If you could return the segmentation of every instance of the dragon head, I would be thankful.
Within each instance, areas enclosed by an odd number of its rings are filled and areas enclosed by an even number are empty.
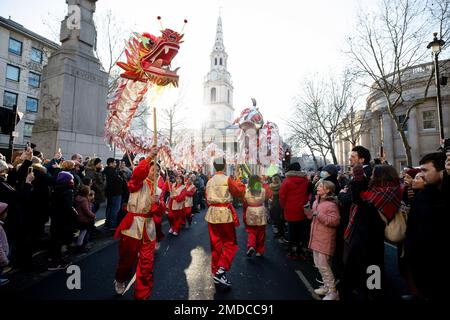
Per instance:
[[[135,33],[128,43],[125,53],[127,57],[127,62],[118,62],[117,65],[126,71],[120,75],[124,78],[130,79],[135,81],[150,82],[160,86],[164,86],[171,84],[178,87],[178,81],[179,77],[177,73],[178,68],[174,70],[171,69],[171,62],[178,52],[184,34],[180,34],[170,29],[164,29],[161,36],[157,37],[148,33],[138,34]]]

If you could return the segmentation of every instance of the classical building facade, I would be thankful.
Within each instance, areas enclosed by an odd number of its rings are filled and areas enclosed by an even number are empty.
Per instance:
[[[213,142],[224,151],[231,154],[237,151],[237,143],[235,133],[239,126],[233,125],[234,118],[233,97],[233,87],[231,79],[231,75],[228,69],[228,58],[223,41],[223,35],[222,20],[219,16],[218,20],[215,40],[213,49],[210,55],[210,70],[205,78],[204,85],[204,99],[203,103],[207,113],[207,117],[202,126],[202,141],[206,144]]]
[[[27,29],[20,24],[10,19],[0,17],[0,108],[13,109],[15,104],[17,107],[17,111],[23,114],[21,121],[17,124],[16,129],[17,135],[14,140],[15,149],[23,149],[27,143],[31,141],[32,129],[41,106],[40,99],[42,74],[43,68],[47,63],[49,55],[59,48],[59,45]],[[0,152],[6,154],[8,149],[9,135],[0,133]]]
[[[400,171],[407,163],[405,151],[394,122],[388,112],[385,99],[381,92],[372,89],[367,98],[366,111],[361,113],[359,117],[360,121],[356,121],[356,132],[360,129],[360,134],[357,140],[357,144],[361,144],[369,149],[373,157],[379,157],[383,147],[385,159]],[[406,133],[411,149],[413,165],[418,165],[421,157],[428,153],[435,152],[439,146],[439,127],[437,113],[436,90],[433,79],[425,102],[413,109],[406,124]],[[432,62],[415,66],[405,71],[402,79],[404,88],[403,95],[405,102],[397,111],[396,116],[403,123],[408,106],[424,96],[425,89],[433,67]],[[349,129],[341,131],[338,135],[335,144],[339,164],[348,164],[348,155],[352,148],[351,143],[346,139],[350,134]],[[447,84],[441,86],[441,93],[444,131],[447,138],[450,134],[450,90]],[[449,70],[450,60],[440,61],[441,76],[449,77]]]

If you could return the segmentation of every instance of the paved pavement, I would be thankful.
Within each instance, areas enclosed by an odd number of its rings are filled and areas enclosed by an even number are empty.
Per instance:
[[[273,238],[273,232],[269,225],[266,230],[266,253],[263,258],[249,258],[245,255],[247,234],[242,224],[237,230],[239,249],[234,260],[229,276],[234,286],[230,291],[215,287],[210,274],[210,250],[207,224],[204,220],[204,211],[194,216],[192,228],[182,230],[181,234],[177,237],[167,234],[168,224],[166,218],[163,222],[163,227],[166,237],[155,257],[154,284],[152,300],[180,299],[199,300],[263,300],[267,299],[282,300],[310,300],[319,298],[311,292],[318,284],[315,279],[319,277],[318,273],[311,260],[305,261],[292,261],[286,258],[286,245]],[[46,271],[45,267],[28,274],[17,272],[11,275],[11,283],[3,287],[0,293],[10,298],[30,300],[89,300],[102,299],[127,300],[132,299],[132,289],[123,296],[117,297],[114,292],[113,281],[118,255],[118,244],[110,232],[97,236],[92,250],[86,254],[71,256],[73,264],[79,266],[81,271],[81,289],[68,290],[66,283],[69,276],[65,270],[53,272]],[[398,274],[395,263],[396,257],[396,248],[386,245],[387,270],[390,275],[388,279],[392,284],[389,294],[394,298],[405,292],[403,281]],[[45,254],[43,253],[34,258],[45,262]],[[98,215],[98,225],[102,224],[102,208]],[[242,212],[238,210],[240,221]]]

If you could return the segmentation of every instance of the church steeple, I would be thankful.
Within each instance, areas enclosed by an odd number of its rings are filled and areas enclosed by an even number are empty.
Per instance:
[[[211,69],[222,70],[226,70],[227,68],[227,60],[228,56],[226,52],[225,51],[225,47],[223,41],[223,36],[222,21],[220,15],[217,22],[217,25],[215,41],[213,48],[213,50],[210,56],[211,58]]]
[[[216,35],[214,41],[213,49],[210,55],[211,66],[209,71],[205,78],[204,87],[204,103],[208,106],[209,112],[208,122],[216,128],[224,128],[230,125],[233,120],[233,114],[234,110],[233,105],[233,86],[231,80],[231,76],[227,69],[227,62],[228,56],[225,50],[223,39],[223,29],[221,16],[219,15],[217,22]]]

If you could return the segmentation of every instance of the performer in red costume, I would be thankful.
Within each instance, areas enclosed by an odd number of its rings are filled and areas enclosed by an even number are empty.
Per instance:
[[[245,193],[245,185],[239,181],[225,175],[224,171],[226,164],[224,158],[216,158],[213,163],[216,173],[208,182],[206,186],[205,197],[207,200],[208,210],[206,214],[205,219],[208,223],[210,237],[211,251],[211,270],[213,274],[214,283],[223,285],[227,287],[231,287],[231,283],[226,276],[226,271],[229,271],[234,257],[238,249],[235,227],[239,226],[239,221],[235,210],[232,204],[233,199],[232,196],[242,198]]]
[[[244,211],[243,218],[247,234],[248,232],[247,252],[247,256],[251,257],[256,251],[256,256],[260,257],[264,254],[265,248],[265,229],[267,224],[266,211],[264,204],[271,196],[271,192],[267,192],[263,186],[258,175],[254,175],[249,178],[248,188],[245,194],[244,203]]]
[[[128,213],[122,221],[116,231],[115,236],[116,238],[120,237],[119,250],[119,259],[115,279],[115,287],[117,294],[123,294],[126,288],[126,282],[132,278],[133,274],[133,270],[137,260],[135,290],[134,295],[135,299],[141,300],[148,299],[151,294],[153,283],[153,273],[154,251],[156,243],[156,230],[153,216],[162,216],[165,210],[165,204],[161,197],[162,193],[159,187],[154,193],[154,183],[156,166],[154,160],[158,151],[158,147],[153,147],[148,157],[140,162],[134,170],[128,185],[130,196],[127,207]]]
[[[196,192],[196,187],[194,186],[192,177],[187,177],[186,180],[185,188],[186,192],[185,206],[184,213],[184,218],[186,222],[187,220],[188,226],[189,227],[190,227],[192,222],[192,217],[193,197]]]
[[[169,203],[169,215],[168,217],[170,226],[169,233],[174,234],[172,235],[177,236],[180,232],[181,227],[184,214],[184,205],[186,194],[184,183],[184,179],[182,175],[178,175],[176,178],[176,182],[171,186],[170,198]]]

